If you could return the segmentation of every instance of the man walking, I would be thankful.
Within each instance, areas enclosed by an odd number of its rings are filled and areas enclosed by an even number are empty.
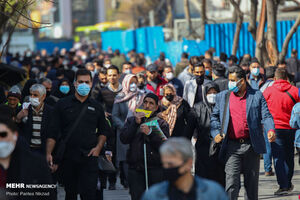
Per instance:
[[[235,66],[229,68],[229,80],[228,87],[230,91],[226,90],[218,94],[216,98],[216,103],[211,116],[211,134],[217,144],[223,140],[219,155],[220,159],[225,161],[226,184],[225,188],[230,200],[238,200],[239,192],[241,186],[240,179],[241,172],[244,175],[245,199],[249,199],[254,200],[258,199],[258,187],[260,154],[265,153],[266,149],[262,127],[261,123],[263,123],[264,127],[268,133],[269,142],[275,141],[274,124],[273,119],[270,113],[266,102],[261,92],[253,89],[247,84],[245,73],[242,68]]]
[[[295,136],[295,130],[290,127],[289,121],[291,117],[291,113],[294,105],[300,100],[299,95],[298,88],[291,85],[288,81],[287,70],[278,68],[275,72],[275,81],[273,85],[265,90],[263,94],[268,104],[271,113],[274,119],[275,124],[276,140],[272,145],[271,143],[272,154],[274,158],[275,171],[277,177],[277,181],[279,185],[279,189],[273,194],[278,195],[283,195],[293,190],[293,186],[291,181],[293,176],[294,168],[294,146],[293,144]]]
[[[102,106],[94,100],[90,99],[89,95],[92,84],[92,77],[90,72],[84,69],[76,71],[75,80],[75,86],[76,90],[75,94],[60,100],[55,106],[49,130],[49,135],[47,141],[47,160],[51,168],[53,168],[53,162],[52,153],[56,143],[64,140],[66,145],[62,161],[59,166],[59,170],[61,170],[63,185],[64,183],[66,194],[66,200],[77,200],[77,194],[79,193],[82,200],[96,200],[96,194],[98,171],[98,166],[97,159],[110,132],[110,128],[105,118]],[[66,140],[68,135],[70,135],[67,142]]]

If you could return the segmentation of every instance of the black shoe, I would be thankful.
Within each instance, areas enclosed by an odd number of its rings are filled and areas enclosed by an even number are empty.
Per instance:
[[[279,189],[273,193],[275,194],[273,195],[288,195],[289,193],[289,189],[285,188],[281,188]]]
[[[128,189],[129,188],[128,183],[127,181],[122,181],[121,184],[123,185],[124,189]]]
[[[109,190],[116,190],[116,187],[114,183],[113,185],[109,185]]]

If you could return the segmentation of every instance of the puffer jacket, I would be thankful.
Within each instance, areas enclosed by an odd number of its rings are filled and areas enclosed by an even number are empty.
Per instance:
[[[276,80],[273,85],[269,87],[265,90],[263,94],[267,102],[269,110],[273,117],[276,129],[292,129],[289,123],[293,107],[295,104],[292,99],[286,92],[290,93],[290,95],[294,98],[296,102],[299,102],[300,98],[299,97],[299,92],[297,87],[291,85],[288,81],[284,80]]]

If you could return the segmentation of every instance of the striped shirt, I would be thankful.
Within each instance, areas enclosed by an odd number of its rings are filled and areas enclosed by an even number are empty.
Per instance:
[[[41,130],[42,118],[44,105],[39,109],[41,110],[37,111],[33,108],[32,109],[33,112],[32,113],[33,118],[32,119],[32,135],[30,143],[30,147],[34,149],[40,149],[41,147]]]

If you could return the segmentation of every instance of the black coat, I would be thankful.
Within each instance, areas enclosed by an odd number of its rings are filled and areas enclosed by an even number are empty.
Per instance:
[[[187,136],[185,130],[188,122],[191,109],[187,101],[183,100],[181,104],[177,110],[177,117],[176,122],[174,127],[173,132],[171,136],[174,137],[185,137],[189,138],[188,134]],[[163,111],[167,109],[166,107],[162,107],[162,109]]]
[[[147,154],[147,162],[148,168],[161,168],[161,164],[159,152],[159,148],[164,140],[161,139],[157,134],[153,133],[147,136],[143,133],[138,130],[140,125],[135,122],[135,117],[130,117],[125,124],[121,131],[120,138],[121,142],[125,144],[129,144],[129,149],[127,153],[127,161],[131,169],[140,170],[144,170],[144,149],[143,145],[145,140],[146,144]],[[166,137],[169,137],[169,127],[166,121],[158,118],[158,122],[161,129]],[[154,120],[152,116],[148,121]]]
[[[26,184],[53,184],[52,179],[51,173],[46,161],[45,157],[41,157],[41,156],[35,153],[30,152],[30,149],[26,146],[25,142],[22,142],[21,138],[19,138],[15,149],[12,154],[10,164],[7,170],[7,176],[6,183],[24,183],[26,188]],[[9,198],[7,199],[22,200],[53,200],[56,196],[55,189],[30,189],[9,189],[10,192],[31,192],[29,193],[36,192],[42,192],[49,193],[49,195],[41,196],[36,195],[34,196],[18,196],[14,198]]]
[[[49,124],[53,109],[52,107],[46,104],[44,104],[44,108],[42,117],[41,130],[41,144],[42,148],[41,151],[42,153],[46,153],[46,146],[47,132],[49,125]],[[33,113],[32,106],[29,106],[28,113],[28,118],[26,122],[27,123],[23,123],[19,126],[21,126],[20,136],[21,134],[29,145],[31,140],[33,130],[32,129],[32,124],[33,116],[32,111]]]

